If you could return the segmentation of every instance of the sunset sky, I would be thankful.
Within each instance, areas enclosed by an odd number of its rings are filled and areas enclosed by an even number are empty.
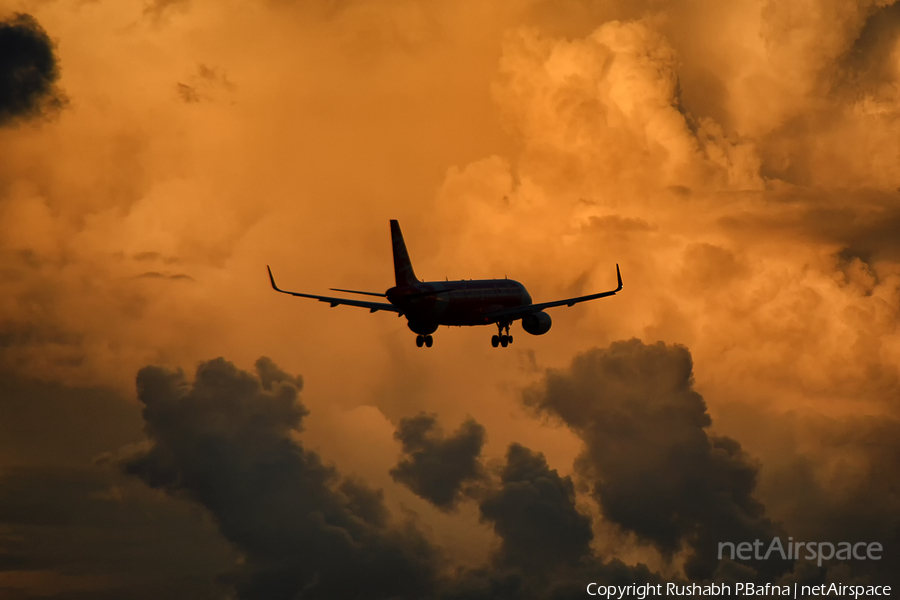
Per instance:
[[[884,0],[503,0],[0,0],[0,599],[582,598],[587,582],[734,581],[897,584],[900,523],[900,5]],[[524,283],[536,303],[613,289],[618,262],[625,289],[615,297],[552,310],[552,331],[534,338],[514,323],[510,348],[491,348],[492,327],[438,329],[432,349],[419,349],[403,318],[274,294],[266,276],[268,263],[284,288],[323,295],[332,287],[382,292],[394,284],[388,219],[399,219],[417,275],[423,279],[508,277]],[[719,563],[715,544],[776,536],[806,541],[881,542],[885,559],[816,566],[801,562]]]

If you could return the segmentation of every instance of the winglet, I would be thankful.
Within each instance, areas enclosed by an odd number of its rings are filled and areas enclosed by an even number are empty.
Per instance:
[[[267,264],[267,268],[270,281],[272,288],[277,291],[281,292],[283,291],[279,289],[276,284],[270,267]]]
[[[618,286],[616,290],[615,291],[617,292],[622,290],[623,288],[623,284],[620,272],[619,266],[618,264],[616,265],[617,269],[617,274]],[[274,281],[273,284],[274,286]]]

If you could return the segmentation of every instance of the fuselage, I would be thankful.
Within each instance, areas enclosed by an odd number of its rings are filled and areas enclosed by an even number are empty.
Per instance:
[[[525,287],[517,281],[506,279],[489,279],[485,280],[468,280],[424,282],[390,288],[386,293],[389,302],[403,311],[413,331],[425,334],[433,332],[439,325],[462,326],[487,324],[493,321],[484,315],[493,311],[530,305],[532,300]]]

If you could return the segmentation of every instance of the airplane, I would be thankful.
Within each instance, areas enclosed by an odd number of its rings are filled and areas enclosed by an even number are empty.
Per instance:
[[[416,334],[417,347],[433,347],[433,333],[441,326],[473,326],[496,324],[499,332],[490,339],[493,347],[506,347],[514,341],[509,329],[512,322],[521,319],[523,330],[532,335],[543,335],[551,329],[552,319],[544,310],[564,305],[570,307],[578,303],[614,295],[624,287],[618,265],[616,265],[618,285],[614,290],[571,298],[535,304],[525,287],[517,281],[506,279],[439,281],[421,281],[416,276],[397,220],[390,220],[395,278],[395,285],[383,293],[331,288],[334,291],[386,298],[388,302],[376,302],[293,292],[281,289],[276,284],[271,268],[267,266],[271,287],[278,292],[328,303],[332,308],[341,305],[367,308],[372,313],[380,311],[393,312],[406,317],[409,329]]]

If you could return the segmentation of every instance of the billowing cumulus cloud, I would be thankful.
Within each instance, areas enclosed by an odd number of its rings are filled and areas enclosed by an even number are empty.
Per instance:
[[[394,480],[405,485],[418,495],[444,510],[449,510],[455,507],[465,492],[464,485],[477,483],[485,477],[480,461],[480,455],[485,439],[485,428],[470,418],[464,421],[453,435],[445,437],[437,423],[436,415],[423,414],[402,419],[394,436],[402,444],[404,456],[390,474]]]
[[[779,532],[765,517],[764,508],[754,495],[758,470],[735,440],[710,434],[711,421],[703,398],[693,388],[693,364],[687,348],[662,344],[646,345],[638,340],[614,343],[607,349],[594,349],[575,358],[570,371],[549,371],[541,388],[530,390],[525,402],[562,420],[582,437],[586,448],[578,460],[578,473],[591,484],[591,493],[601,507],[604,517],[654,544],[669,558],[683,548],[690,548],[684,568],[688,578],[710,578],[718,565],[717,546],[719,541],[770,539]]]
[[[247,557],[236,575],[241,598],[293,598],[300,594],[310,597],[369,597],[374,598],[415,597],[434,584],[434,551],[414,528],[391,528],[386,521],[380,493],[358,482],[344,480],[315,453],[307,450],[293,437],[307,412],[299,401],[296,379],[283,374],[266,359],[257,361],[257,376],[240,370],[220,358],[201,365],[192,384],[180,374],[149,366],[138,374],[138,396],[142,403],[151,449],[127,460],[123,469],[153,486],[186,495],[211,511],[225,537]]]
[[[591,519],[577,507],[573,478],[559,475],[556,469],[550,468],[544,456],[518,443],[512,443],[507,450],[505,463],[499,468],[498,479],[490,489],[485,491],[479,505],[481,520],[490,524],[501,541],[488,566],[458,572],[454,580],[449,582],[442,598],[464,600],[496,598],[524,598],[531,599],[581,597],[587,581],[621,585],[655,583],[662,580],[643,565],[628,566],[617,560],[606,562],[595,554],[591,546],[593,535]]]
[[[7,124],[18,118],[27,118],[60,108],[66,99],[56,85],[59,75],[58,61],[53,43],[41,25],[30,14],[16,14],[0,21],[0,126]]]
[[[509,39],[494,94],[509,113],[526,144],[525,169],[532,170],[542,184],[567,189],[571,193],[591,194],[585,186],[646,189],[652,187],[710,185],[735,189],[760,189],[762,182],[757,173],[760,165],[752,145],[729,141],[717,124],[706,121],[695,123],[680,104],[677,54],[668,40],[649,21],[615,22],[606,23],[582,40],[558,41],[527,30]],[[565,169],[570,179],[568,187],[560,178],[554,166]],[[652,181],[641,181],[652,173]]]
[[[653,577],[645,566],[629,567],[617,561],[605,563],[593,553],[591,518],[577,507],[573,480],[550,468],[544,456],[517,443],[510,446],[494,482],[479,470],[478,508],[481,520],[492,528],[500,543],[486,566],[455,568],[452,573],[442,572],[440,553],[413,524],[395,525],[383,501],[383,492],[342,476],[299,442],[296,436],[307,414],[297,397],[296,381],[265,359],[257,361],[257,374],[243,372],[221,358],[200,365],[193,383],[180,374],[149,366],[138,374],[138,389],[151,446],[124,461],[123,470],[175,496],[188,498],[210,511],[221,532],[245,557],[229,578],[242,598],[307,596],[314,597],[457,598],[500,597],[547,598],[579,592],[585,580],[640,582]],[[453,453],[429,457],[435,472],[425,484],[451,490],[461,482]],[[406,443],[417,434],[433,434],[434,417],[423,415],[402,422],[397,436]],[[469,421],[443,444],[485,435],[482,428]]]
[[[527,571],[539,568],[553,567],[562,564],[576,565],[591,554],[590,545],[593,535],[589,518],[579,512],[575,505],[574,485],[570,477],[560,477],[556,470],[550,469],[544,457],[518,444],[512,444],[507,453],[507,460],[500,474],[500,488],[479,504],[482,518],[490,522],[503,540],[498,556],[499,563],[519,566]]]
[[[843,411],[852,406],[894,414],[897,383],[898,264],[891,229],[897,207],[893,104],[879,99],[896,87],[897,73],[882,70],[880,97],[851,82],[843,57],[855,56],[856,66],[881,59],[856,50],[856,45],[894,48],[893,6],[869,3],[821,3],[794,19],[777,7],[741,2],[722,12],[710,5],[674,2],[655,7],[638,19],[612,3],[605,23],[571,38],[549,35],[536,27],[508,35],[493,93],[522,145],[518,156],[490,158],[450,171],[438,202],[442,217],[467,244],[447,245],[442,261],[466,260],[494,272],[511,264],[530,276],[533,298],[609,289],[611,262],[621,262],[628,295],[583,309],[589,315],[565,333],[578,338],[582,348],[592,345],[591,337],[660,339],[688,344],[717,403],[742,401]],[[555,327],[568,325],[554,316]]]

